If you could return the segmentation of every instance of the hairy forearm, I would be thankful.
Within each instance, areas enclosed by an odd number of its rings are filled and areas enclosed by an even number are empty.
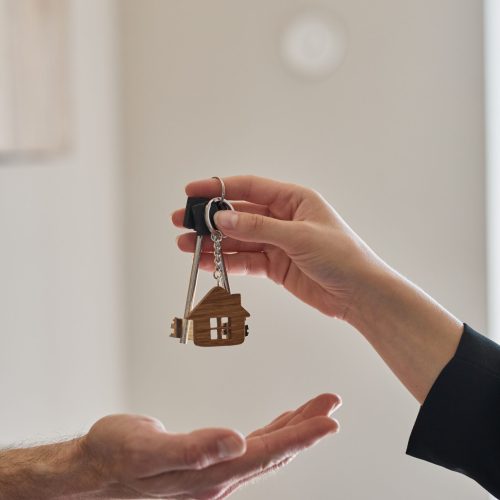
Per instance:
[[[454,355],[463,330],[463,324],[419,288],[383,264],[376,268],[366,277],[362,294],[346,319],[365,336],[395,374],[421,404],[424,401],[432,385],[443,368]]]
[[[98,478],[96,471],[89,461],[83,446],[83,438],[79,438],[64,442],[29,448],[15,449],[0,451],[0,500],[31,500],[35,498],[41,500],[59,498],[77,498],[85,493],[98,492],[102,486]]]

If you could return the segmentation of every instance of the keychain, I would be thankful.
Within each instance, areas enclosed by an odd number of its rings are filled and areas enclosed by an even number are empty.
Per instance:
[[[231,294],[222,248],[222,243],[224,236],[216,227],[213,218],[216,212],[220,210],[234,210],[233,206],[225,199],[225,186],[223,180],[218,177],[213,177],[221,182],[221,196],[212,199],[202,198],[188,198],[183,226],[195,230],[197,234],[192,266],[184,314],[183,318],[173,318],[171,337],[178,338],[184,344],[193,339],[195,345],[204,347],[237,345],[243,343],[248,333],[248,327],[245,320],[251,315],[241,305],[241,294]],[[216,284],[201,300],[193,309],[203,238],[210,235],[214,248],[214,277]]]

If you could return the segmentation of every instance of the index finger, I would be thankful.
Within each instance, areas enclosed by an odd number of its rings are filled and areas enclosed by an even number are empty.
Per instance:
[[[223,178],[226,190],[226,198],[230,200],[241,200],[264,205],[271,206],[276,203],[280,203],[291,198],[298,197],[304,188],[300,186],[261,177],[249,175],[235,176]],[[206,179],[189,183],[186,187],[186,194],[189,196],[217,197],[221,195],[221,186],[219,180],[215,179]]]
[[[290,424],[295,424],[301,421],[317,416],[326,416],[330,414],[341,405],[341,400],[339,396],[335,394],[326,393],[317,396],[310,400],[294,411],[287,412],[283,414],[266,426],[253,432],[247,436],[247,439],[265,434],[279,429]]]

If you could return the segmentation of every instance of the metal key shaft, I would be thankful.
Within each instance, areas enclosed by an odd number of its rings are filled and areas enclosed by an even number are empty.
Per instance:
[[[225,263],[223,253],[221,254],[222,266],[221,270],[222,278],[222,282],[225,289],[228,293],[231,293],[230,288],[227,272]]]
[[[197,235],[196,242],[191,271],[185,308],[184,315],[182,322],[182,332],[180,341],[182,344],[186,344],[188,339],[188,324],[190,322],[186,319],[192,310],[194,297],[196,289],[199,266],[202,251],[203,235]]]

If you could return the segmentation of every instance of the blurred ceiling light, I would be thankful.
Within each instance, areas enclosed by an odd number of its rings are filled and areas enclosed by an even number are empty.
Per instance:
[[[345,55],[347,43],[347,36],[345,27],[332,12],[322,7],[313,7],[302,11],[294,16],[287,24],[281,36],[281,55],[287,67],[298,76],[313,80],[320,80],[328,77],[339,67]]]

